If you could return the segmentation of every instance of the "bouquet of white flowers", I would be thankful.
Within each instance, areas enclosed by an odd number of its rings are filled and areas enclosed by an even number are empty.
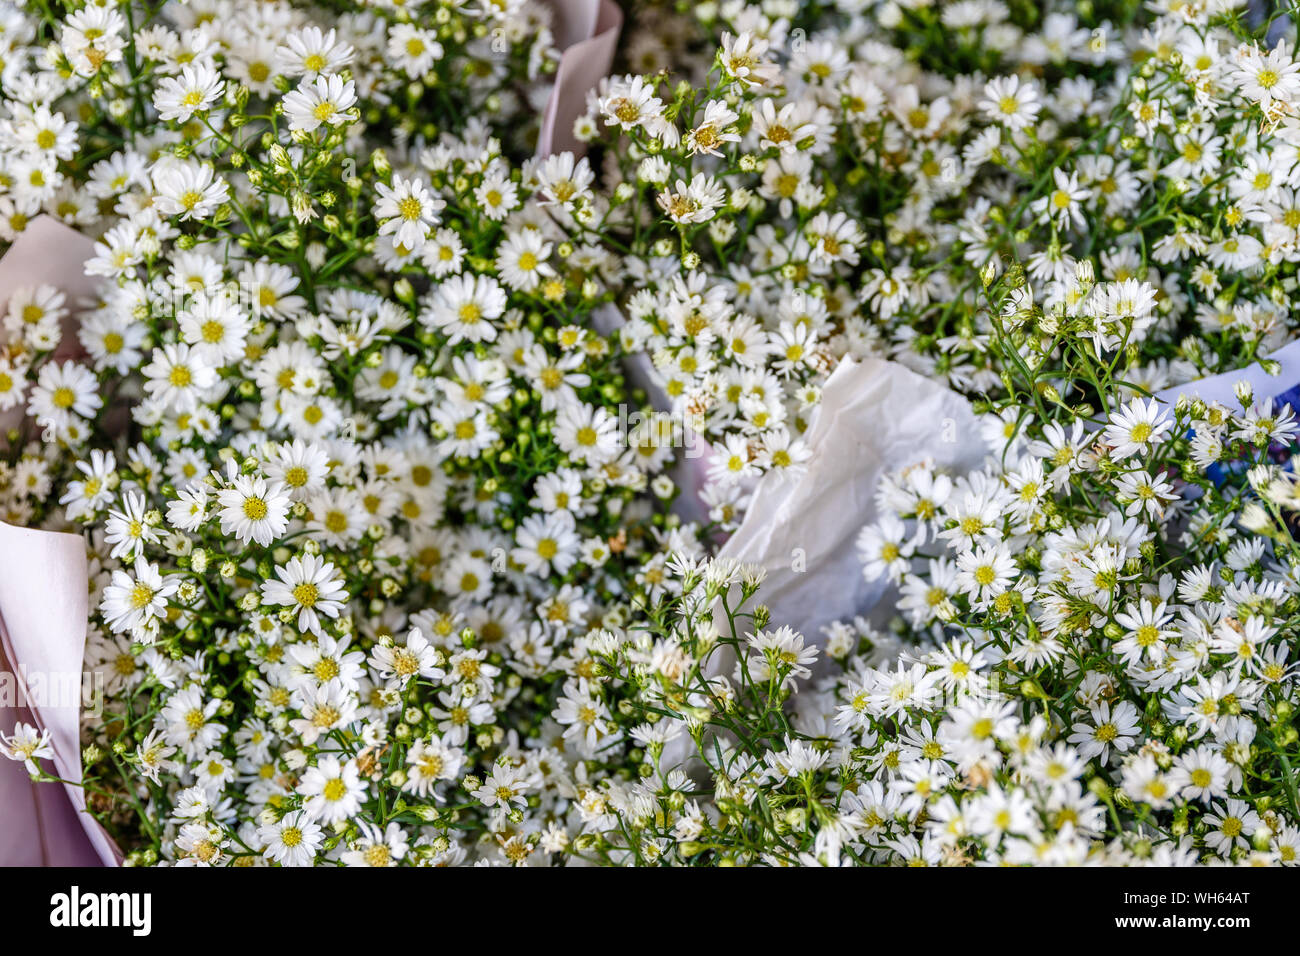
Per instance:
[[[73,787],[131,865],[1170,863],[1295,863],[1300,846],[1295,643],[1300,613],[1294,381],[1196,395],[1201,378],[1282,371],[1300,260],[1300,67],[1283,19],[1251,16],[1234,0],[1022,4],[877,2],[636,5],[609,76],[600,77],[621,18],[612,4],[211,0],[0,6],[0,367],[0,516],[14,524],[81,535],[89,561],[86,678],[102,695],[83,711],[80,772],[36,717],[0,726],[0,750],[49,787]],[[55,270],[31,271],[33,240],[66,228]]]

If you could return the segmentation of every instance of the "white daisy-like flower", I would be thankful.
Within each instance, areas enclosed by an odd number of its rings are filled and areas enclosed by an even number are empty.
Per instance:
[[[545,157],[536,171],[538,193],[542,204],[556,204],[567,207],[571,207],[591,197],[591,186],[594,181],[594,173],[585,157],[576,159],[570,151]]]
[[[191,533],[199,529],[207,519],[208,491],[203,485],[191,485],[178,491],[176,499],[167,504],[167,522],[179,530]]]
[[[3,324],[8,332],[22,336],[38,348],[47,349],[57,341],[61,334],[60,323],[67,312],[65,295],[54,286],[43,284],[38,286],[24,286],[14,290],[10,296]]]
[[[1001,123],[1013,130],[1021,130],[1033,125],[1041,107],[1037,85],[1030,81],[1022,81],[1018,75],[996,77],[986,84],[980,106],[993,123]]]
[[[1243,94],[1256,101],[1267,111],[1276,103],[1286,106],[1294,104],[1300,95],[1300,63],[1295,60],[1289,47],[1280,44],[1265,52],[1253,45],[1242,48],[1237,56],[1236,68],[1231,77]]]
[[[154,203],[155,207],[163,216],[179,216],[181,220],[202,220],[211,216],[229,197],[229,188],[225,180],[217,177],[212,164],[175,161],[155,165],[152,176],[157,193]]]
[[[194,347],[194,353],[214,368],[225,366],[243,355],[251,323],[248,317],[233,301],[223,294],[210,295],[201,293],[193,297],[188,307],[178,313],[177,319],[183,339]]]
[[[734,127],[739,115],[719,100],[710,100],[707,104],[702,118],[695,127],[687,132],[684,138],[684,143],[689,153],[721,156],[721,149],[726,143],[740,142],[740,136]]]
[[[153,350],[152,360],[141,370],[145,378],[144,391],[164,408],[177,412],[191,412],[196,409],[204,393],[217,382],[217,374],[214,368],[186,343],[164,345]]]
[[[323,489],[330,467],[329,455],[321,446],[297,439],[293,441],[279,444],[263,466],[263,470],[269,479],[281,483],[292,498],[301,500]]]
[[[312,821],[306,810],[296,810],[288,813],[277,821],[263,826],[257,830],[257,836],[263,847],[262,853],[272,861],[287,867],[310,866],[313,862],[317,851],[323,842],[324,832],[321,827]]]
[[[288,76],[305,76],[313,78],[320,74],[330,74],[339,72],[350,63],[354,56],[354,50],[349,44],[339,39],[335,29],[323,30],[314,24],[292,31],[275,51],[274,62],[276,71]]]
[[[158,543],[158,532],[153,528],[148,515],[148,509],[144,496],[135,491],[128,491],[125,496],[121,510],[111,509],[104,526],[105,543],[112,545],[110,557],[131,560],[148,544]]]
[[[1111,415],[1104,433],[1105,441],[1112,446],[1112,457],[1119,460],[1148,452],[1151,446],[1160,442],[1172,428],[1174,423],[1167,408],[1163,408],[1155,398],[1146,402],[1136,399]]]
[[[122,570],[114,571],[109,585],[105,589],[99,608],[111,629],[117,632],[140,632],[146,629],[150,622],[165,613],[167,601],[179,588],[179,582],[169,575],[165,579],[159,569],[140,556],[135,559],[134,575]]]
[[[465,755],[458,748],[450,746],[437,737],[426,740],[418,740],[406,753],[407,775],[404,789],[422,798],[430,796],[441,799],[434,789],[440,781],[458,779]]]
[[[42,365],[28,403],[28,412],[41,426],[50,426],[61,432],[77,417],[85,419],[93,417],[103,404],[96,378],[86,367],[75,362],[70,361],[61,363],[50,362]]]
[[[318,764],[305,770],[296,792],[304,798],[303,808],[311,819],[328,825],[351,818],[360,812],[366,789],[360,778],[356,762],[352,759],[342,762],[332,754],[318,757]]]
[[[42,759],[53,759],[54,753],[49,729],[39,730],[33,725],[18,721],[11,734],[0,733],[0,754],[11,760],[22,762],[30,774],[36,774],[40,772],[38,761]]]
[[[335,565],[317,555],[306,554],[292,558],[283,566],[277,565],[275,569],[276,579],[263,581],[261,587],[263,601],[268,604],[285,606],[297,610],[297,622],[299,630],[320,636],[322,632],[321,615],[331,619],[337,618],[343,609],[347,594]]]
[[[432,195],[418,178],[407,179],[395,173],[392,186],[376,182],[375,189],[380,198],[374,205],[373,214],[380,223],[379,234],[392,236],[395,243],[415,252],[422,250],[429,230],[439,222],[438,212],[446,206],[445,201]]]
[[[179,77],[163,77],[154,93],[153,102],[162,120],[172,120],[182,123],[188,122],[194,114],[208,110],[224,92],[225,84],[218,69],[211,62],[198,62],[183,66]]]
[[[279,482],[269,482],[261,476],[233,474],[235,467],[231,464],[230,487],[217,491],[218,516],[223,534],[233,534],[242,545],[251,541],[266,548],[287,530],[291,498]]]
[[[780,76],[780,66],[766,58],[770,47],[768,40],[747,30],[735,35],[725,31],[722,35],[718,61],[727,75],[747,85],[759,86],[773,84]]]
[[[544,278],[555,276],[555,271],[547,261],[552,251],[552,244],[546,241],[537,230],[524,230],[508,235],[498,248],[496,267],[502,281],[511,289],[526,292],[533,292]]]
[[[305,132],[313,132],[323,124],[336,126],[350,122],[352,117],[350,111],[357,101],[355,86],[352,80],[345,80],[337,75],[321,75],[309,80],[304,80],[296,89],[283,96],[282,105],[291,130]]]
[[[503,316],[507,303],[507,295],[497,280],[488,275],[468,275],[454,276],[439,284],[428,296],[419,317],[424,325],[441,330],[451,346],[463,341],[477,342],[494,340],[498,332],[493,321]]]
[[[574,519],[568,511],[557,511],[550,514],[534,514],[525,519],[516,533],[517,546],[511,552],[511,558],[529,573],[547,578],[553,571],[564,575],[576,562],[581,540],[574,530]]]
[[[416,78],[422,76],[432,68],[435,62],[443,57],[444,49],[438,41],[436,32],[408,23],[397,23],[390,28],[387,45],[388,62],[403,70],[409,77]]]
[[[599,465],[615,457],[619,449],[618,421],[603,408],[595,407],[582,403],[573,403],[562,408],[558,413],[554,433],[557,445],[573,459],[591,465]]]
[[[403,644],[380,644],[375,646],[368,661],[382,679],[395,679],[404,685],[416,676],[439,682],[446,674],[439,665],[442,659],[440,652],[429,641],[420,629],[412,628]]]

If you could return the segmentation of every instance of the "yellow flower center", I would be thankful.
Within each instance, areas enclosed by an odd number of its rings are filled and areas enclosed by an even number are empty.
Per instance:
[[[303,582],[294,587],[292,591],[292,595],[297,603],[301,606],[307,608],[313,607],[319,599],[319,591],[315,584],[308,582]]]

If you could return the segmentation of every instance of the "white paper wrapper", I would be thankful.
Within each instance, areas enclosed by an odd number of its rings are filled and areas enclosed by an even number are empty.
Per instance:
[[[607,74],[612,64],[623,19],[622,11],[613,0],[554,0],[552,5],[556,15],[553,30],[557,46],[563,51],[555,77],[555,83],[543,114],[537,149],[539,158],[566,151],[582,156],[586,147],[573,134],[574,121],[586,111],[586,96]]]
[[[1256,403],[1279,396],[1300,384],[1300,342],[1294,342],[1265,357],[1279,363],[1281,372],[1275,376],[1269,375],[1257,362],[1243,369],[1231,371],[1162,390],[1156,394],[1156,398],[1171,405],[1175,404],[1180,396],[1199,398],[1207,402],[1217,402],[1233,409],[1239,408],[1234,387],[1243,380],[1251,385]]]
[[[826,381],[821,404],[806,438],[812,453],[806,472],[794,479],[768,473],[758,483],[740,528],[721,549],[720,557],[761,565],[768,573],[757,599],[771,608],[773,626],[788,625],[803,633],[806,643],[819,644],[825,639],[819,630],[832,621],[869,613],[887,592],[884,582],[866,582],[854,542],[860,530],[878,517],[874,494],[884,474],[930,459],[939,468],[959,474],[980,466],[986,453],[975,414],[964,397],[894,362],[874,358],[858,363],[846,357]]]
[[[87,621],[87,564],[81,536],[17,528],[0,522],[0,731],[10,733],[18,721],[50,732],[55,757],[44,765],[70,784],[32,784],[24,765],[0,758],[0,865],[116,865],[120,855],[98,823],[85,812],[85,794],[75,783],[81,780],[79,730],[83,659]],[[54,358],[61,361],[85,355],[78,337],[81,309],[95,298],[96,280],[84,274],[83,263],[94,253],[92,240],[48,215],[34,218],[0,260],[0,312],[7,311],[10,299],[18,289],[50,285],[64,293],[67,312]],[[6,446],[5,432],[23,423],[25,403],[0,413],[0,449]]]
[[[827,380],[820,405],[806,438],[812,454],[804,473],[793,478],[769,472],[759,480],[740,528],[721,549],[719,557],[760,565],[768,574],[752,603],[763,603],[771,609],[771,627],[787,625],[802,633],[806,644],[821,646],[826,640],[820,629],[835,620],[864,615],[892,613],[891,590],[885,582],[866,582],[855,544],[860,529],[878,518],[874,495],[883,475],[927,460],[956,476],[980,466],[987,455],[975,414],[964,397],[894,362],[874,358],[858,362],[846,357]],[[692,743],[684,734],[666,746],[662,763],[667,768],[692,756]],[[709,676],[731,677],[735,657],[725,648],[710,656]],[[727,617],[719,605],[714,620],[720,633],[728,633]],[[819,656],[813,676],[828,671],[827,658]]]
[[[23,764],[0,757],[0,866],[50,865],[55,866],[118,865],[120,854],[100,825],[85,812],[85,793],[77,784],[82,779],[79,732],[80,710],[84,698],[83,661],[88,612],[86,552],[81,536],[24,529],[0,523],[0,731],[11,733],[16,722],[31,724],[49,733],[55,756],[43,765],[69,784],[32,783]]]

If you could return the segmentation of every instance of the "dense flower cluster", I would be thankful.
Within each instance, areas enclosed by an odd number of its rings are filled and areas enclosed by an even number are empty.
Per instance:
[[[1300,251],[1300,60],[1240,3],[768,2],[639,7],[612,75],[592,90],[573,131],[590,155],[531,155],[559,56],[551,5],[534,0],[310,6],[285,0],[123,0],[62,11],[0,6],[0,238],[13,242],[43,213],[93,238],[93,303],[42,284],[12,294],[0,328],[0,514],[13,523],[82,532],[92,564],[87,667],[108,696],[84,727],[88,803],[135,865],[402,864],[1295,863],[1300,841],[1294,653],[1300,609],[1295,418],[1288,404],[1241,388],[1232,403],[1196,399],[1196,379],[1245,367],[1296,337],[1288,307]],[[756,483],[796,481],[815,454],[806,439],[828,378],[845,358],[890,358],[968,398],[983,424],[984,467],[954,474],[925,459],[895,462],[856,541],[865,577],[892,585],[884,602],[814,634],[763,605],[762,569],[715,556],[747,514]],[[49,742],[26,724],[0,739],[2,751],[48,777]],[[1187,385],[1176,403],[1149,396]]]

